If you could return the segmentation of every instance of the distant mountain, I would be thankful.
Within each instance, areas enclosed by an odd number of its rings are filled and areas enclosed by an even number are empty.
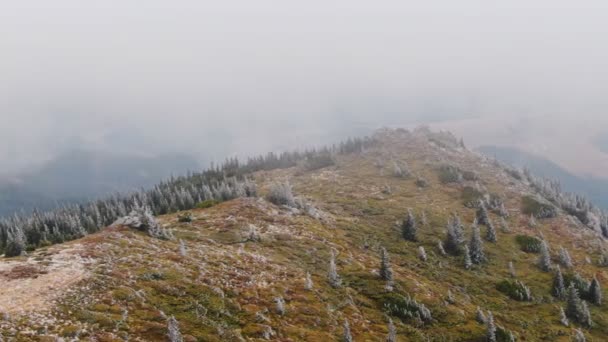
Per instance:
[[[598,206],[605,209],[608,208],[608,180],[593,178],[585,178],[574,175],[570,173],[555,163],[542,157],[512,147],[494,146],[482,146],[476,149],[482,153],[490,157],[494,157],[501,161],[514,166],[529,168],[534,174],[545,177],[559,180],[564,190],[570,192],[574,192],[586,195],[590,199]]]
[[[49,162],[25,174],[8,179],[0,180],[0,216],[23,210],[30,210],[34,208],[47,209],[56,206],[58,202],[69,202],[80,201],[101,196],[118,191],[122,192],[137,188],[152,186],[162,179],[175,174],[182,174],[189,170],[195,170],[199,168],[199,164],[191,156],[180,154],[168,154],[152,157],[96,151],[80,150],[72,150],[59,155]]]

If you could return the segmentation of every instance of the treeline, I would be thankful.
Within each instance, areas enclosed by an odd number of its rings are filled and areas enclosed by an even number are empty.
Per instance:
[[[585,197],[581,195],[573,193],[563,192],[559,181],[536,177],[528,169],[524,169],[523,173],[533,188],[549,201],[569,214],[578,218],[584,224],[599,230],[605,238],[608,238],[608,216],[604,211],[597,207],[589,200]]]
[[[360,152],[373,145],[375,141],[370,138],[356,138],[344,141],[336,145],[305,151],[286,152],[278,154],[272,153],[248,159],[244,164],[236,158],[230,158],[220,165],[212,166],[207,170],[169,179],[160,183],[151,189],[137,191],[127,194],[116,194],[106,198],[86,203],[65,205],[55,210],[45,211],[34,210],[27,214],[22,213],[0,219],[0,250],[6,257],[21,255],[24,251],[76,239],[97,231],[115,222],[118,218],[126,216],[135,209],[144,207],[157,216],[178,211],[192,209],[201,203],[207,201],[224,201],[239,197],[248,197],[257,196],[256,186],[248,177],[252,172],[294,167],[301,164],[308,170],[333,164],[333,155]]]

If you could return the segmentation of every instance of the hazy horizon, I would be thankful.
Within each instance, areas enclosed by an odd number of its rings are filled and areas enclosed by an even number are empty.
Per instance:
[[[600,134],[608,102],[602,87],[608,80],[608,50],[604,43],[608,25],[602,13],[608,5],[601,1],[552,1],[492,3],[481,1],[439,2],[385,1],[376,4],[363,1],[308,1],[304,3],[268,1],[146,1],[107,1],[92,4],[74,0],[52,1],[22,1],[0,5],[0,33],[2,52],[0,93],[1,137],[0,152],[1,174],[20,172],[73,148],[151,155],[178,152],[215,160],[231,155],[250,155],[278,149],[321,144],[386,125],[429,123],[451,130],[473,144],[515,145],[533,152],[541,152],[576,174],[598,176],[608,174],[608,154],[595,151],[580,161],[580,147],[590,148],[592,139]]]

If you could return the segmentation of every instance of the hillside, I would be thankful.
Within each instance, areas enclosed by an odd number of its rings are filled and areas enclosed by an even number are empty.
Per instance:
[[[385,341],[393,328],[398,341],[485,341],[488,324],[480,323],[477,314],[479,307],[487,320],[492,311],[499,341],[506,341],[510,332],[518,341],[570,341],[579,329],[589,341],[604,341],[608,331],[608,311],[605,304],[588,304],[593,324],[589,328],[571,319],[567,327],[560,322],[560,307],[567,309],[566,302],[552,295],[552,284],[559,264],[567,285],[579,281],[577,289],[594,277],[605,286],[608,274],[607,244],[600,233],[605,224],[602,213],[590,209],[578,218],[542,198],[526,176],[464,149],[452,135],[419,129],[412,132],[401,130],[381,130],[373,136],[374,143],[357,153],[334,153],[330,162],[254,171],[248,178],[257,186],[257,197],[241,197],[218,203],[210,201],[188,212],[176,212],[156,217],[172,238],[160,239],[119,223],[75,240],[37,249],[29,254],[0,260],[0,311],[5,312],[0,331],[5,341],[55,341],[59,338],[89,341],[167,341],[172,326],[177,326],[184,341],[343,341],[348,330],[354,341]],[[469,245],[480,200],[487,204],[491,224],[479,225],[486,261],[466,267],[462,246]],[[456,213],[465,227],[466,243],[456,247],[460,253],[440,252],[438,241],[446,241],[446,227],[454,229]],[[289,181],[296,199],[280,207],[267,200],[267,195],[281,189],[276,183]],[[544,272],[538,263],[543,240],[550,249],[549,269]],[[409,208],[418,230],[405,240],[402,221],[407,221]],[[388,271],[381,269],[381,248],[386,248],[393,281],[381,279]],[[531,298],[517,293],[517,280],[528,286]],[[328,278],[333,253],[339,282]],[[573,261],[569,268],[560,255],[560,246],[566,249]],[[496,228],[496,242],[488,241],[488,225]]]
[[[575,175],[569,172],[550,160],[544,158],[513,147],[495,146],[480,146],[477,150],[491,158],[495,158],[509,165],[522,168],[528,168],[535,174],[554,179],[559,179],[565,191],[576,192],[584,195],[594,202],[593,203],[602,208],[608,208],[608,199],[606,196],[608,189],[608,180],[602,178],[586,177]]]

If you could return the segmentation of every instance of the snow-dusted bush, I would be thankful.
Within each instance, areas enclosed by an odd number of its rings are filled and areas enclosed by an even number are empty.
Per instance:
[[[276,205],[282,205],[290,207],[295,207],[296,205],[291,186],[288,182],[280,182],[278,183],[273,183],[270,187],[269,191],[266,198],[270,202]]]

